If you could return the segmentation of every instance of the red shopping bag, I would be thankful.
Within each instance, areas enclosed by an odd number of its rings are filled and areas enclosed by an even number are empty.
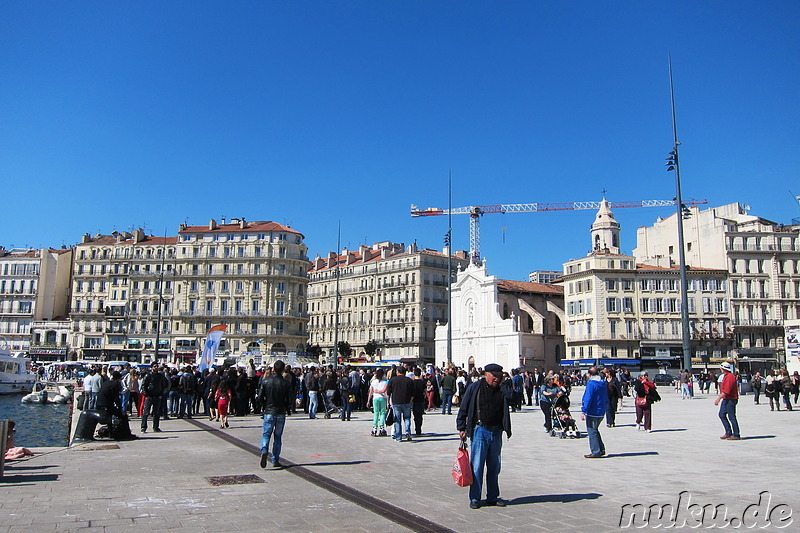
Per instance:
[[[462,440],[457,453],[456,459],[453,465],[452,474],[454,480],[457,485],[461,487],[465,487],[470,486],[473,482],[473,476],[469,456],[467,449],[466,440]]]

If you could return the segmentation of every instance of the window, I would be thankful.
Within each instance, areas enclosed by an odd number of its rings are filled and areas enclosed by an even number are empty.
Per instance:
[[[276,292],[279,294],[284,294],[285,292],[285,282],[281,281],[280,280],[277,284]]]
[[[623,312],[633,312],[633,299],[630,297],[626,297],[622,299],[622,308]]]
[[[606,308],[607,312],[619,312],[620,310],[620,299],[618,298],[607,298],[607,303]]]
[[[279,302],[276,302],[276,314],[279,316],[283,316],[285,313],[285,302],[281,301],[277,301]]]

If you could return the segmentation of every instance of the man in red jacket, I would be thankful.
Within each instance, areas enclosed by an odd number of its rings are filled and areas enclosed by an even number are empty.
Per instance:
[[[738,388],[736,379],[733,373],[734,366],[728,362],[723,362],[720,366],[723,374],[720,380],[719,389],[720,393],[719,397],[715,400],[714,405],[720,405],[719,413],[719,417],[725,429],[725,434],[719,439],[728,440],[740,440],[740,432],[738,422],[736,416],[736,406],[738,402]]]

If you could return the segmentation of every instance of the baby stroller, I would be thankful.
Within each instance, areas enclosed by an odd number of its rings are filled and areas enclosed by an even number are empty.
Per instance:
[[[550,433],[551,436],[559,435],[560,438],[580,438],[580,433],[577,428],[575,420],[570,413],[569,409],[570,403],[568,395],[563,395],[558,397],[551,407],[552,429]]]

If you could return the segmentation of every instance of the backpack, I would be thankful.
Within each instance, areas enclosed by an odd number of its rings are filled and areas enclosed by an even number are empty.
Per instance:
[[[184,394],[192,394],[195,392],[196,384],[196,380],[191,373],[186,372],[180,377],[178,390]]]

